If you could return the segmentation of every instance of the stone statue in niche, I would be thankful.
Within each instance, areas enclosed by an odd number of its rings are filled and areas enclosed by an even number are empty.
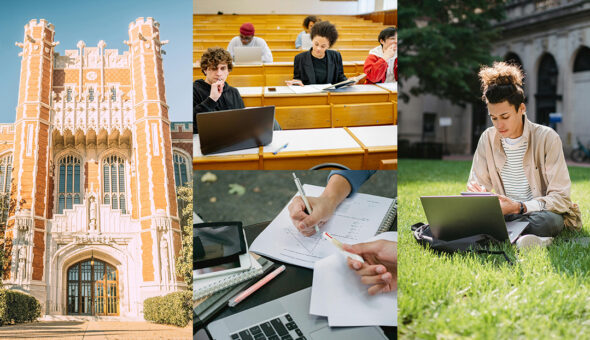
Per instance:
[[[18,280],[22,282],[26,279],[25,274],[26,276],[26,247],[25,245],[21,245],[18,252],[18,277],[17,275]]]
[[[90,231],[93,232],[97,231],[97,204],[96,200],[94,196],[90,196],[89,199],[89,223]]]
[[[162,274],[161,276],[162,282],[168,282],[169,280],[169,271],[168,246],[168,242],[166,237],[162,235],[162,238],[160,242],[160,253],[162,268],[161,272]]]

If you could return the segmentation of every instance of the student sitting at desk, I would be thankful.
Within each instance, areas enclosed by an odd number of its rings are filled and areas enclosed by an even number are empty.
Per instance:
[[[262,47],[262,63],[273,63],[273,58],[272,53],[265,40],[261,38],[254,36],[255,30],[253,24],[249,23],[244,23],[240,28],[240,35],[233,38],[228,45],[227,49],[233,59],[235,57],[234,50],[235,47]]]
[[[479,73],[483,92],[482,98],[486,103],[493,126],[484,131],[480,138],[474,156],[467,190],[479,192],[494,191],[497,195],[506,221],[515,221],[529,222],[521,237],[516,241],[519,248],[534,245],[544,246],[549,244],[554,236],[561,232],[564,226],[579,231],[582,225],[579,207],[571,201],[570,193],[571,183],[559,135],[549,127],[533,123],[527,119],[524,93],[523,74],[519,67],[502,62],[495,62],[492,67],[483,66]]]
[[[193,111],[194,133],[198,133],[196,115],[202,112],[208,112],[244,108],[245,106],[239,92],[236,88],[230,86],[225,81],[233,67],[232,63],[232,59],[229,53],[221,48],[209,48],[203,55],[201,59],[201,69],[207,79],[199,79],[194,82],[193,87]]]
[[[311,215],[305,214],[305,205],[300,196],[295,197],[288,208],[293,223],[304,236],[312,236],[315,232],[315,224],[320,227],[326,223],[341,202],[347,197],[355,193],[361,185],[377,171],[334,171],[330,173],[327,186],[319,197],[307,197],[312,211]],[[371,286],[367,289],[371,296],[381,292],[389,292],[397,288],[397,243],[385,240],[378,240],[354,245],[344,245],[345,250],[362,256],[367,261],[363,263],[348,258],[348,266],[361,277],[361,282]]]
[[[323,21],[314,25],[311,30],[312,47],[309,51],[303,52],[295,56],[294,61],[294,79],[285,82],[290,85],[333,84],[348,80],[344,74],[341,54],[333,50],[328,50],[336,41],[338,37],[338,33],[334,25],[327,21]]]
[[[299,33],[296,39],[295,44],[295,48],[299,50],[302,46],[302,39],[303,35],[309,35],[309,32],[314,25],[315,23],[319,21],[317,17],[315,16],[308,16],[304,19],[303,26],[304,30]]]
[[[372,49],[364,64],[364,72],[366,76],[367,83],[376,83],[393,82],[398,80],[397,63],[397,30],[393,27],[388,27],[381,31],[378,38],[380,45]]]

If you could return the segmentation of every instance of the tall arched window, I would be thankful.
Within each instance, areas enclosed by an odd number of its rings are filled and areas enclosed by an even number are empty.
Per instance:
[[[574,67],[573,72],[581,72],[590,71],[590,48],[584,46],[579,49],[574,62]]]
[[[73,155],[68,155],[62,158],[61,158],[58,164],[59,169],[58,186],[58,209],[57,213],[62,214],[64,209],[72,209],[73,204],[79,204],[81,200],[81,185],[80,187],[81,179],[80,180],[81,172],[81,162],[79,158]]]
[[[0,224],[3,225],[6,223],[9,211],[10,203],[11,178],[12,166],[12,155],[6,155],[0,159]]]
[[[114,155],[109,155],[103,162],[103,204],[110,204],[112,209],[120,209],[124,215],[126,211],[125,174],[125,166],[124,161],[121,157]]]
[[[185,185],[189,180],[188,166],[188,162],[186,158],[181,154],[177,152],[174,152],[173,155],[174,170],[175,180],[176,187]]]

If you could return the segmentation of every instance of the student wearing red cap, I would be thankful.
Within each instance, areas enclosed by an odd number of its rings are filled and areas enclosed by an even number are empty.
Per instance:
[[[228,45],[227,49],[232,57],[235,58],[234,51],[234,47],[262,47],[262,63],[272,63],[273,59],[272,54],[265,40],[261,38],[254,36],[255,30],[253,24],[249,23],[243,23],[240,28],[240,35],[233,38]]]

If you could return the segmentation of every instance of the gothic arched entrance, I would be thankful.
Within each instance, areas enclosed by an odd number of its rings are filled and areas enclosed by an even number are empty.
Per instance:
[[[67,271],[67,314],[90,315],[119,315],[118,273],[117,269],[113,266],[105,262],[95,259],[86,259],[75,264],[69,267]]]

